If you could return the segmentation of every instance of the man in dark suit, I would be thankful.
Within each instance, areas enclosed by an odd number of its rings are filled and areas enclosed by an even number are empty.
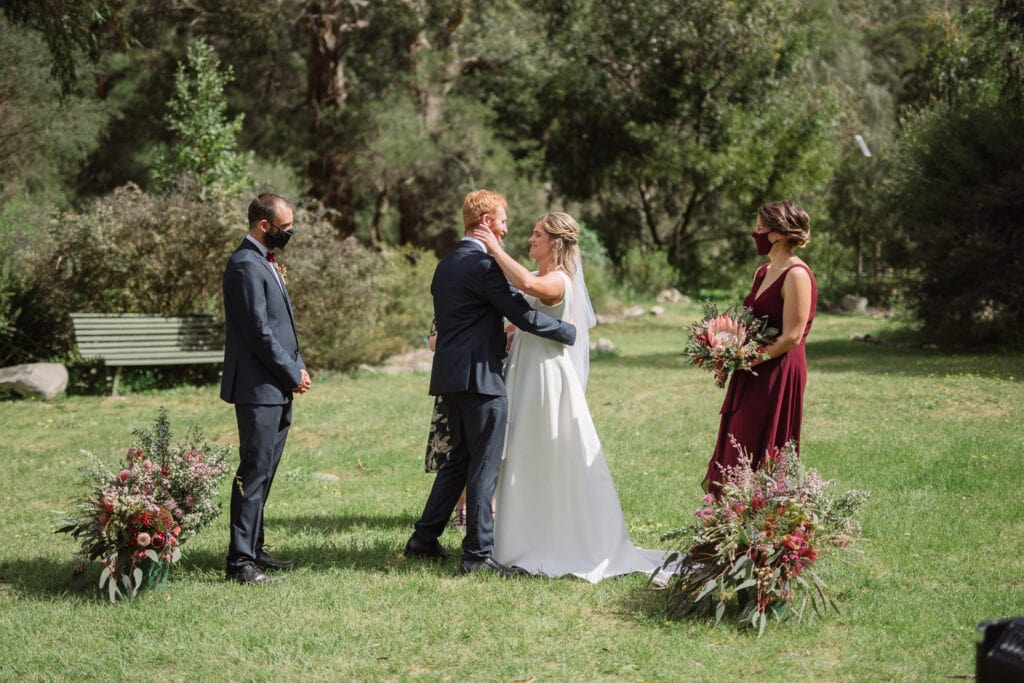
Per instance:
[[[501,366],[507,347],[502,316],[524,331],[567,344],[574,342],[576,333],[574,326],[532,309],[522,295],[512,287],[483,245],[468,234],[478,226],[489,230],[500,239],[507,231],[507,204],[504,196],[487,190],[478,190],[466,196],[462,212],[466,237],[437,265],[431,286],[437,331],[429,394],[443,397],[447,407],[453,449],[437,474],[423,512],[403,552],[409,558],[441,558],[449,556],[438,540],[446,525],[463,487],[467,487],[467,515],[460,570],[464,573],[482,571],[507,576],[518,572],[493,560],[493,519],[491,501],[496,487],[504,439],[508,407]]]
[[[291,422],[293,393],[303,394],[310,389],[311,381],[299,352],[290,303],[282,273],[277,267],[275,250],[282,250],[292,235],[293,211],[286,199],[272,194],[262,194],[251,202],[248,211],[249,232],[228,262],[223,278],[223,291],[226,321],[226,339],[221,398],[234,404],[239,433],[239,467],[232,485],[230,543],[227,559],[226,579],[250,584],[265,584],[280,581],[267,575],[266,571],[291,569],[296,563],[273,559],[264,549],[264,508],[285,444]]]

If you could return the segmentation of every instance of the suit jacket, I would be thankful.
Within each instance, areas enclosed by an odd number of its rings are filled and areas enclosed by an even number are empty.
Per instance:
[[[223,278],[223,293],[226,322],[225,358],[222,379],[221,398],[229,403],[279,405],[291,401],[293,389],[301,382],[301,371],[305,366],[299,351],[289,298],[278,278],[275,268],[249,239],[243,239],[242,243],[229,259]]]
[[[502,361],[506,354],[506,338],[502,322],[503,316],[522,330],[567,344],[575,342],[576,330],[572,325],[533,309],[521,294],[513,288],[494,260],[475,241],[463,240],[437,265],[431,285],[438,334],[432,368],[429,393],[436,396],[445,393],[466,392],[502,397],[506,393],[502,373]]]

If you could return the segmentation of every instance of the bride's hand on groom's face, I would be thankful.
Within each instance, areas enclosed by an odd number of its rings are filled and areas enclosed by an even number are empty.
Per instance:
[[[483,243],[487,249],[492,254],[500,248],[500,243],[495,235],[489,230],[485,228],[476,228],[470,235]]]

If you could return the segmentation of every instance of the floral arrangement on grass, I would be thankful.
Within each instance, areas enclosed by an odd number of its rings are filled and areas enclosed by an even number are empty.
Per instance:
[[[752,368],[753,361],[769,359],[765,349],[771,338],[778,334],[778,330],[768,327],[766,318],[755,318],[749,308],[734,304],[720,314],[715,303],[703,301],[703,317],[698,321],[691,323],[685,350],[692,363],[712,373],[719,388],[724,387],[732,373],[738,370],[745,370],[756,374]]]
[[[682,550],[669,554],[664,567],[677,571],[669,587],[666,611],[669,617],[715,614],[716,624],[724,617],[728,600],[735,596],[738,603],[736,621],[758,628],[758,635],[762,635],[770,615],[779,621],[794,614],[802,621],[809,600],[814,612],[822,617],[829,607],[839,610],[828,596],[825,585],[811,567],[832,548],[849,548],[862,532],[856,517],[869,495],[865,490],[836,491],[834,481],[823,481],[815,469],[803,469],[794,441],[781,449],[769,449],[758,471],[750,468],[750,456],[733,440],[742,457],[739,465],[724,469],[720,498],[708,493],[695,515],[697,522],[686,528],[668,534],[662,538],[683,540]]]
[[[81,540],[80,559],[76,564],[75,573],[85,573],[88,560],[99,560],[103,567],[98,584],[114,603],[119,597],[134,598],[140,589],[165,584],[171,564],[181,559],[180,545],[212,521],[220,512],[220,505],[215,499],[218,488],[227,472],[228,446],[211,450],[198,430],[190,429],[185,444],[173,445],[167,410],[161,408],[153,430],[134,430],[135,443],[129,447],[119,470],[115,471],[89,452],[82,451],[91,463],[82,469],[92,490],[76,502],[74,514],[65,518],[57,533],[68,533]]]

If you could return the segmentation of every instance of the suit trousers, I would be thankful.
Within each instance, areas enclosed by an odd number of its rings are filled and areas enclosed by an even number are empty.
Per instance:
[[[254,561],[263,550],[264,540],[264,509],[285,445],[292,417],[292,401],[279,405],[235,404],[235,409],[240,441],[239,452],[240,463],[233,482],[230,506],[230,543],[227,560],[228,568],[238,568]]]
[[[463,488],[467,487],[467,516],[466,533],[462,546],[463,560],[475,561],[490,558],[494,540],[494,521],[491,504],[498,478],[503,448],[508,411],[507,397],[460,393],[443,394],[443,398],[448,406],[452,448],[447,460],[437,473],[422,515],[415,525],[414,539],[423,543],[433,543],[443,532]]]

